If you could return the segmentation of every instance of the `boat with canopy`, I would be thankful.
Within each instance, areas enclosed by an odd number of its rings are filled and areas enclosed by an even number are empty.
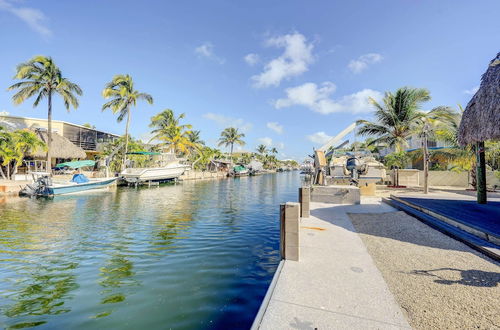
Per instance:
[[[117,178],[89,178],[82,173],[78,173],[73,175],[70,181],[63,182],[54,180],[52,176],[48,175],[40,176],[34,180],[34,183],[26,185],[21,191],[19,195],[28,196],[42,196],[47,197],[57,195],[79,192],[89,190],[107,188],[117,180]],[[96,162],[92,160],[82,160],[80,161],[76,161],[61,163],[56,165],[55,168],[67,168],[76,170],[86,167],[95,167]]]

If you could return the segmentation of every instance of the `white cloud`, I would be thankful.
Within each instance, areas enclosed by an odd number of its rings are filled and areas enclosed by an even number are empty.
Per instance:
[[[244,58],[245,62],[251,66],[255,65],[256,64],[260,61],[260,59],[259,55],[254,53],[249,53],[251,54],[247,54]]]
[[[274,131],[279,134],[282,134],[283,132],[283,126],[276,122],[267,122],[266,127]]]
[[[221,64],[225,63],[225,59],[222,58],[217,56],[214,52],[214,45],[210,42],[205,42],[205,43],[195,48],[195,53],[201,57],[204,57],[212,60]]]
[[[356,59],[351,60],[348,65],[348,67],[352,72],[356,74],[360,73],[366,69],[367,69],[369,65],[379,62],[383,60],[383,56],[380,54],[374,53],[370,53],[361,56]]]
[[[285,148],[285,144],[282,142],[278,142],[275,144],[278,149],[283,149]]]
[[[234,118],[225,116],[220,114],[211,113],[207,113],[202,116],[205,118],[211,120],[215,122],[221,127],[225,128],[229,127],[233,127],[241,129],[241,131],[245,132],[249,131],[252,127],[253,125],[250,123],[240,118]]]
[[[47,18],[43,12],[39,10],[34,8],[24,7],[18,7],[12,4],[12,1],[4,0],[0,0],[0,10],[3,10],[9,12],[22,20],[32,29],[40,34],[45,37],[49,37],[52,35],[52,31],[46,26]]]
[[[10,113],[8,111],[4,110],[3,110],[1,111],[0,112],[0,116],[9,116]]]
[[[332,137],[332,136],[327,135],[325,132],[321,131],[307,136],[307,139],[313,143],[322,145],[329,141]]]
[[[468,90],[464,90],[465,95],[466,94],[473,95],[479,90],[479,86],[476,86]]]
[[[270,61],[264,66],[264,70],[261,74],[253,76],[254,86],[258,88],[273,86],[279,86],[282,80],[297,76],[309,70],[308,67],[314,60],[312,52],[313,47],[312,43],[307,43],[305,36],[299,33],[294,33],[267,39],[266,45],[280,48],[284,48],[284,52],[278,57]]]
[[[323,82],[320,87],[314,83],[306,83],[302,85],[285,89],[286,97],[275,101],[274,105],[277,109],[284,108],[296,105],[304,106],[316,112],[323,114],[328,114],[338,112],[344,112],[357,113],[368,112],[372,110],[371,105],[368,100],[369,97],[379,100],[383,97],[381,92],[369,89],[364,89],[360,91],[340,98],[335,100],[330,98],[331,94],[336,90],[336,86],[331,82]]]
[[[273,143],[273,140],[271,138],[267,137],[263,137],[258,139],[259,142],[267,147],[271,147]]]

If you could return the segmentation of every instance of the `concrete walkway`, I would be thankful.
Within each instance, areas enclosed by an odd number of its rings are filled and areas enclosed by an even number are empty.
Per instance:
[[[379,198],[364,198],[361,205],[339,205],[319,203],[311,203],[311,217],[301,220],[300,243],[300,262],[285,261],[260,324],[261,329],[410,329],[409,325],[362,241],[356,232],[346,213],[371,213],[396,211],[389,206],[380,202]]]

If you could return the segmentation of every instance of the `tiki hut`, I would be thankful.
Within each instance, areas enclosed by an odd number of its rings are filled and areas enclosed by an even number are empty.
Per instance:
[[[476,177],[477,199],[478,203],[483,204],[487,203],[486,182],[486,173],[484,140],[500,140],[500,51],[492,61],[491,61],[487,70],[482,76],[480,87],[468,104],[463,114],[458,135],[458,140],[461,145],[474,145],[476,150],[477,166]]]
[[[500,51],[492,61],[491,61],[487,70],[482,77],[480,87],[468,104],[464,112],[460,126],[458,138],[460,144],[465,145],[488,140],[500,140]]]
[[[57,133],[53,132],[52,135],[51,154],[52,158],[71,159],[85,159],[86,155],[85,151],[81,148],[77,146],[65,137],[62,136]],[[47,145],[48,137],[47,131],[38,129],[34,131],[42,141]],[[43,149],[39,148],[30,155],[35,158],[42,158],[46,157],[46,153]]]

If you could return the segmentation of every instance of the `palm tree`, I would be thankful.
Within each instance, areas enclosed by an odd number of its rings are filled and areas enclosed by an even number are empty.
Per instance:
[[[22,162],[25,156],[29,154],[35,150],[39,148],[46,149],[46,146],[44,142],[38,138],[37,134],[27,129],[23,129],[14,131],[12,135],[13,149],[15,152],[15,161],[12,175],[16,175],[18,167]]]
[[[430,100],[430,93],[427,89],[403,87],[398,89],[394,94],[390,92],[386,92],[383,100],[383,104],[380,104],[372,98],[369,99],[376,109],[375,115],[377,122],[371,122],[364,120],[360,120],[356,123],[363,125],[357,132],[361,135],[371,135],[378,136],[372,142],[372,144],[382,144],[395,148],[397,152],[403,151],[404,146],[408,146],[407,139],[413,132],[412,127],[414,123],[426,114],[419,109],[422,103]]]
[[[0,167],[0,175],[1,175],[3,179],[7,179],[3,170],[2,167],[3,166],[7,165],[10,161],[11,160],[10,155],[12,152],[11,147],[12,135],[8,132],[1,126],[0,127],[0,158],[1,162]]]
[[[259,145],[258,145],[256,149],[258,153],[262,155],[266,153],[267,153],[267,147],[265,145],[261,144]]]
[[[16,69],[17,72],[13,79],[23,80],[11,86],[7,90],[18,90],[16,94],[12,97],[15,104],[21,104],[26,100],[36,95],[33,105],[36,108],[42,99],[47,98],[48,104],[48,113],[47,111],[48,125],[47,160],[50,167],[51,161],[52,123],[52,96],[57,93],[62,97],[66,109],[69,111],[70,107],[77,108],[79,104],[76,95],[82,95],[82,91],[80,87],[62,76],[62,73],[50,57],[42,56],[35,56],[29,61],[19,64]]]
[[[218,146],[222,146],[223,145],[227,147],[230,146],[230,159],[232,159],[233,150],[234,144],[237,144],[241,146],[245,145],[245,143],[242,139],[245,137],[245,133],[240,133],[237,128],[232,127],[228,127],[222,131],[219,140]]]
[[[271,147],[270,153],[274,154],[274,155],[278,153],[278,151],[274,146],[272,149]]]
[[[151,95],[135,90],[133,80],[131,76],[127,74],[128,75],[115,75],[111,81],[106,85],[102,92],[103,97],[107,99],[111,98],[111,100],[105,103],[102,107],[102,111],[103,111],[109,108],[114,114],[118,113],[117,122],[121,122],[126,116],[127,118],[125,133],[125,150],[122,162],[122,170],[125,166],[126,156],[128,149],[128,142],[129,138],[128,135],[131,113],[131,106],[136,106],[138,100],[144,100],[151,104],[153,103],[153,99]]]
[[[191,143],[199,145],[205,145],[205,143],[200,137],[200,131],[198,130],[192,130],[187,133],[187,136]]]
[[[180,120],[184,118],[185,114],[183,113],[176,117],[172,109],[166,109],[165,110],[151,118],[151,123],[149,126],[153,128],[152,132],[153,136],[150,141],[155,140],[163,141],[158,145],[171,149],[173,152],[178,153],[190,154],[191,151],[195,149],[199,149],[199,144],[192,142],[190,138],[191,130],[192,126],[189,124],[180,124]],[[198,132],[198,141],[199,139],[199,130]]]

